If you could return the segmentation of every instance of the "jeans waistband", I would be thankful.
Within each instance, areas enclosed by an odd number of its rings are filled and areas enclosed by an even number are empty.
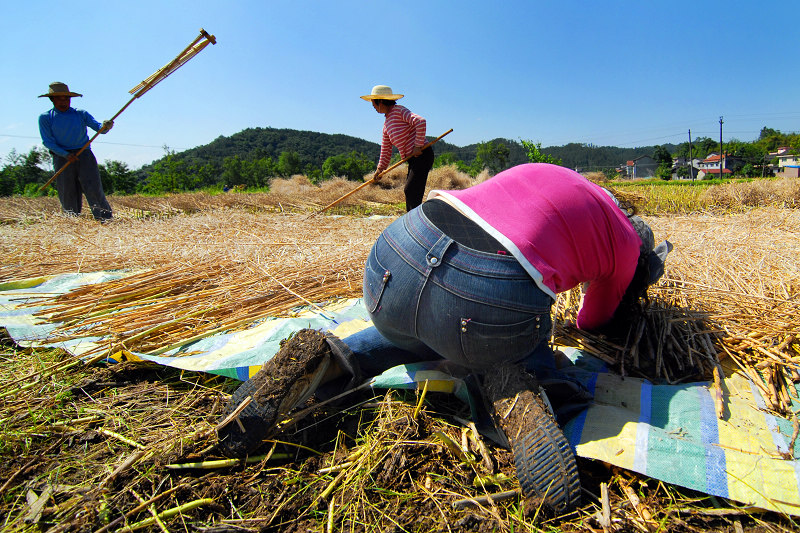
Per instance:
[[[455,241],[444,233],[427,218],[420,205],[402,217],[403,226],[411,240],[426,253],[426,263],[431,267],[435,267],[441,264],[447,264],[462,270],[482,275],[494,276],[510,279],[531,279],[529,275],[513,256],[476,250],[463,245]]]

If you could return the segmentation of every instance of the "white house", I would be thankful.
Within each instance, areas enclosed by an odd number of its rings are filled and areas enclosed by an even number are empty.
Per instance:
[[[776,152],[768,154],[771,156],[777,158],[777,169],[775,173],[777,177],[796,178],[800,177],[800,156],[793,152],[792,148],[788,147],[780,147]]]

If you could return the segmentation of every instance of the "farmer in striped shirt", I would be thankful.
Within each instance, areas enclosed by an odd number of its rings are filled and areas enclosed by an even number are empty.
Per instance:
[[[371,101],[375,110],[385,116],[380,157],[376,173],[376,180],[380,179],[379,173],[383,171],[389,166],[393,146],[397,147],[402,159],[411,158],[408,162],[408,173],[404,189],[407,212],[422,204],[428,174],[433,165],[434,155],[432,147],[423,148],[425,144],[426,122],[424,118],[411,112],[407,108],[395,102],[405,95],[393,93],[390,87],[383,85],[375,85],[369,95],[361,96],[363,100]]]

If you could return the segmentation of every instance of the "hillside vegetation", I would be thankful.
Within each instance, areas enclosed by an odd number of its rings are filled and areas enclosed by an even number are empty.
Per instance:
[[[106,161],[99,166],[105,194],[161,194],[202,190],[217,191],[232,189],[267,192],[273,180],[302,175],[315,184],[336,178],[359,181],[374,172],[379,152],[377,143],[345,135],[272,128],[249,128],[229,137],[221,136],[208,144],[177,153],[165,146],[165,156],[135,171],[121,161]],[[436,155],[434,167],[451,166],[473,178],[485,171],[493,175],[507,168],[526,162],[544,162],[558,164],[584,172],[600,172],[607,178],[614,178],[626,162],[644,156],[653,157],[659,165],[657,176],[667,180],[672,179],[674,159],[702,158],[720,148],[716,140],[700,137],[692,143],[626,148],[573,143],[543,148],[540,143],[524,139],[514,140],[499,138],[462,147],[455,146],[442,139],[434,147]],[[22,196],[55,195],[54,186],[41,193],[40,186],[52,175],[50,155],[44,148],[36,147],[26,154],[10,153],[0,171],[0,196]],[[758,140],[749,143],[732,140],[725,145],[725,151],[742,164],[734,177],[762,177],[771,175],[769,154],[781,146],[800,146],[800,136],[763,128]],[[679,175],[688,175],[686,167],[677,169]],[[393,161],[400,158],[396,152]]]

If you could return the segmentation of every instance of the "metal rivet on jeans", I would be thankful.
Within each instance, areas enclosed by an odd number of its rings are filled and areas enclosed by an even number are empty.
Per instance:
[[[391,274],[389,270],[385,270],[382,281],[384,283],[390,278]]]

